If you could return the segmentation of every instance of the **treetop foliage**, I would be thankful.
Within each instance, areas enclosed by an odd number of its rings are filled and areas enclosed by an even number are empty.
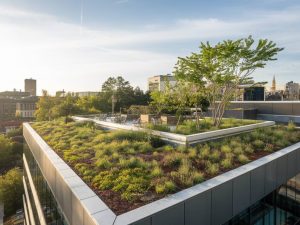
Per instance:
[[[252,36],[235,40],[227,40],[220,42],[213,46],[208,42],[200,44],[200,52],[191,54],[191,55],[184,58],[179,58],[175,68],[174,74],[178,80],[182,80],[190,82],[200,87],[205,91],[211,106],[216,127],[220,124],[225,108],[236,93],[238,85],[255,83],[250,75],[257,69],[265,67],[268,61],[272,61],[277,60],[276,55],[284,48],[277,47],[276,43],[267,39],[261,39],[256,43]]]

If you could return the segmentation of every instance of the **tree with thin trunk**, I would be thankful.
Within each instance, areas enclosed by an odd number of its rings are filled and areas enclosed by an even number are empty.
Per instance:
[[[265,67],[267,62],[277,60],[275,56],[284,49],[277,47],[276,43],[267,39],[260,39],[257,44],[250,35],[249,37],[236,40],[226,40],[213,46],[209,42],[200,44],[200,53],[192,53],[191,55],[184,58],[179,58],[177,64],[176,64],[174,73],[177,79],[191,82],[200,89],[205,89],[210,106],[214,126],[219,127],[221,123],[226,107],[229,105],[240,85],[254,82],[251,76],[256,69]]]

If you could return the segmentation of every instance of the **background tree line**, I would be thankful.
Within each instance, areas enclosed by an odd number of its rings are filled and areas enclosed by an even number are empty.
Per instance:
[[[107,113],[111,112],[112,108],[112,97],[114,96],[116,100],[115,107],[115,112],[121,112],[126,113],[128,108],[132,105],[148,105],[150,101],[150,94],[147,92],[144,93],[139,87],[134,87],[130,85],[130,83],[120,76],[116,77],[109,77],[103,84],[101,90],[98,95],[94,96],[89,96],[79,97],[70,93],[64,96],[58,95],[54,96],[50,96],[47,91],[44,90],[42,96],[39,100],[37,104],[37,109],[35,114],[37,121],[47,120],[51,120],[55,118],[62,117],[68,118],[68,116],[76,114],[84,114]]]

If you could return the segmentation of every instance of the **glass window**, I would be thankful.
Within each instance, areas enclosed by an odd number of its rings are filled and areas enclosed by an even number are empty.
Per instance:
[[[276,190],[271,193],[264,198],[247,209],[223,225],[300,225],[300,173],[297,176],[291,179],[285,184],[281,186]]]
[[[56,225],[67,225],[67,223],[64,217],[60,208],[57,203],[47,182],[44,178],[39,167],[32,154],[27,144],[24,144],[24,153],[26,157],[31,175],[42,207],[47,224]],[[34,208],[34,203],[31,192],[29,183],[28,182],[27,175],[26,173],[24,174],[28,189],[30,193],[30,200]],[[35,215],[36,221],[38,221],[36,217],[37,217],[37,213],[36,209],[33,209]]]

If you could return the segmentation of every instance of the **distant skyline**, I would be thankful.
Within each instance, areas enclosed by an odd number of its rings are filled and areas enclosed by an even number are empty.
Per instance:
[[[218,0],[205,1],[193,0],[186,1],[174,0],[58,0],[45,1],[35,0],[1,0],[0,7],[0,58],[1,62],[0,71],[1,76],[0,91],[18,89],[24,89],[24,79],[32,77],[38,81],[38,95],[43,88],[53,93],[58,90],[75,91],[99,91],[102,83],[110,76],[116,76],[121,75],[134,86],[139,86],[145,90],[147,86],[147,78],[154,75],[171,73],[178,57],[183,57],[193,52],[197,52],[200,42],[207,42],[216,43],[225,39],[235,39],[252,35],[256,40],[260,38],[267,38],[274,41],[281,47],[286,49],[278,54],[278,61],[270,62],[265,69],[257,70],[254,75],[256,81],[268,81],[270,86],[274,74],[279,88],[289,81],[300,82],[300,47],[298,43],[300,39],[300,0],[230,0],[226,1]]]

